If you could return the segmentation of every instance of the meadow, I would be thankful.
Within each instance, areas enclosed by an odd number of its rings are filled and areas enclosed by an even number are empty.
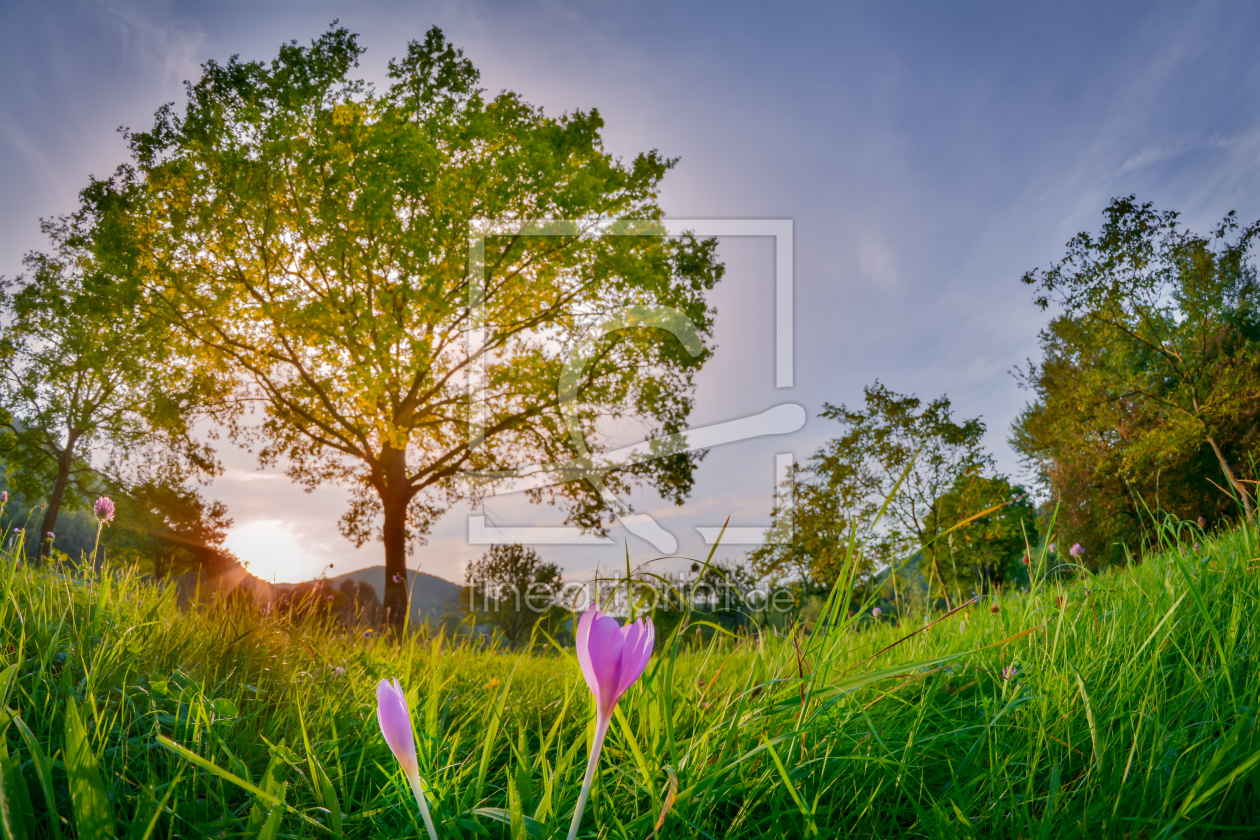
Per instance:
[[[918,616],[897,626],[839,610],[814,627],[737,638],[706,630],[696,614],[658,643],[646,673],[619,703],[580,836],[605,838],[902,837],[1255,837],[1260,817],[1260,670],[1256,669],[1260,555],[1254,526],[1208,536],[1191,523],[1168,523],[1159,547],[1126,568],[1038,577],[1028,591],[1005,594],[945,618]],[[494,651],[449,638],[416,635],[401,644],[313,624],[296,625],[235,606],[180,612],[172,592],[122,570],[87,579],[31,567],[6,554],[0,568],[0,826],[4,838],[425,837],[415,802],[375,720],[376,683],[395,676],[407,692],[437,832],[442,837],[564,837],[577,798],[593,727],[593,704],[571,650]],[[1034,561],[1043,572],[1059,560],[1044,553]]]

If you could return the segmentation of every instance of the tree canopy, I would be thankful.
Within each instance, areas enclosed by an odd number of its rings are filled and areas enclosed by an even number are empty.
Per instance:
[[[932,542],[941,524],[930,516],[939,497],[963,475],[977,475],[992,463],[980,442],[986,427],[979,418],[955,422],[949,398],[942,396],[925,405],[918,397],[897,394],[878,381],[864,389],[864,404],[860,409],[826,404],[820,416],[840,422],[844,433],[824,444],[792,477],[790,502],[776,507],[768,541],[749,556],[759,574],[793,573],[825,590],[836,582],[852,546],[859,553],[858,566],[864,574]],[[874,523],[886,501],[888,507],[883,525]]]
[[[1082,233],[1070,240],[1064,260],[1022,278],[1037,290],[1036,304],[1060,310],[1040,336],[1044,359],[1021,376],[1035,398],[1014,424],[1013,446],[1036,465],[1041,478],[1062,501],[1059,527],[1064,540],[1083,543],[1087,556],[1116,560],[1137,537],[1143,508],[1167,510],[1189,519],[1226,516],[1239,503],[1248,515],[1254,508],[1250,455],[1260,440],[1260,293],[1251,256],[1260,222],[1241,228],[1232,212],[1206,236],[1184,229],[1176,212],[1158,211],[1129,197],[1114,200],[1106,210],[1099,234]]]
[[[971,592],[985,594],[1013,579],[1019,570],[1020,561],[1038,541],[1035,505],[1022,488],[1001,476],[988,477],[969,474],[959,475],[949,490],[937,499],[926,520],[927,531],[940,535],[923,548],[922,570],[927,580],[936,574],[941,585],[961,596]]]
[[[93,494],[131,479],[147,469],[180,475],[211,474],[217,469],[212,450],[190,438],[191,419],[213,398],[206,379],[168,362],[168,326],[136,310],[118,278],[106,271],[90,247],[95,231],[96,216],[86,206],[76,214],[43,222],[51,251],[32,253],[24,260],[29,273],[0,285],[0,396],[9,429],[5,460],[14,488],[30,498],[46,497],[39,534],[53,533],[64,502],[86,504]],[[52,541],[41,538],[38,557],[48,556]]]
[[[595,110],[550,117],[509,91],[487,97],[471,62],[435,28],[389,65],[390,84],[381,91],[352,76],[362,50],[353,34],[335,27],[306,47],[286,43],[272,62],[207,62],[182,114],[166,106],[150,131],[129,134],[134,161],[94,192],[116,212],[100,241],[120,273],[136,278],[143,305],[177,331],[185,358],[235,385],[234,411],[223,416],[231,435],[307,487],[338,481],[354,493],[341,530],[358,545],[376,537],[384,542],[387,576],[384,607],[396,625],[405,613],[405,554],[455,500],[480,493],[467,474],[500,475],[526,464],[581,461],[608,432],[600,419],[634,416],[654,435],[680,432],[690,411],[693,376],[708,356],[713,314],[704,297],[723,274],[712,241],[660,236],[658,184],[675,162],[652,151],[625,162],[603,150],[601,116]],[[670,451],[626,465],[594,482],[568,481],[532,493],[562,505],[571,522],[601,530],[609,494],[645,482],[680,504],[690,488],[696,454]],[[510,223],[471,248],[473,231],[488,220]],[[688,342],[659,324],[686,323]]]
[[[512,647],[528,640],[539,620],[551,614],[562,583],[560,568],[553,563],[544,562],[534,549],[517,544],[493,545],[482,557],[470,563],[465,571],[464,611],[495,627]]]

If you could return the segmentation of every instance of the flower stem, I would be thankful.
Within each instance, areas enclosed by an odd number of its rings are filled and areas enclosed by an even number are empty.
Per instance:
[[[597,717],[592,747],[584,780],[568,835],[568,840],[576,840],[579,826],[598,764],[598,760],[610,721],[611,715],[606,717],[601,715]]]
[[[98,520],[98,528],[91,559],[93,571],[99,574],[101,570],[98,566],[98,556],[100,536],[104,526],[104,522]]]
[[[437,834],[427,804],[422,782],[417,769],[406,773],[422,815],[430,840],[437,840]]]

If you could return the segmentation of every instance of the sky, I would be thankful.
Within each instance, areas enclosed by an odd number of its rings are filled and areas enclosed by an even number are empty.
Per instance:
[[[1038,332],[1046,321],[1019,277],[1062,256],[1068,238],[1097,226],[1110,199],[1129,194],[1182,214],[1191,228],[1203,231],[1231,209],[1247,222],[1260,217],[1260,67],[1255,57],[1260,5],[1252,3],[606,3],[248,2],[180,3],[0,2],[0,275],[20,275],[22,254],[44,246],[38,219],[72,211],[89,176],[106,176],[127,157],[118,127],[148,128],[159,105],[183,102],[183,80],[196,79],[207,59],[272,59],[284,41],[310,42],[336,20],[361,36],[363,78],[383,82],[386,63],[436,24],[476,64],[489,93],[510,89],[552,114],[597,107],[605,120],[605,147],[628,159],[651,148],[681,160],[664,181],[660,202],[671,219],[791,220],[791,387],[776,387],[776,238],[722,236],[726,277],[714,294],[717,352],[698,378],[693,427],[712,426],[785,405],[801,406],[809,420],[795,432],[715,446],[702,464],[688,504],[676,508],[645,492],[632,501],[677,541],[670,552],[617,525],[606,544],[537,547],[575,579],[668,553],[691,559],[709,552],[697,527],[768,525],[778,455],[805,460],[836,428],[817,416],[825,402],[857,404],[872,381],[928,399],[947,393],[958,417],[983,417],[1000,470],[1018,479],[1026,472],[1007,442],[1011,424],[1026,400],[1009,371],[1038,353]],[[225,471],[205,492],[227,504],[236,524],[228,543],[261,576],[280,581],[309,580],[333,562],[336,574],[384,561],[379,544],[356,549],[336,531],[348,494],[335,486],[307,494],[277,470],[259,471],[251,455],[223,444]],[[560,526],[560,514],[513,495],[450,510],[411,558],[411,566],[455,581],[486,545],[469,543],[471,513],[498,527]],[[748,546],[723,545],[716,556],[739,560]],[[657,570],[678,570],[690,560],[658,560]]]

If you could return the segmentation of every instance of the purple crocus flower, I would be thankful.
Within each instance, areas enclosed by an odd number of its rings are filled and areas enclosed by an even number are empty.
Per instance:
[[[436,832],[429,812],[417,761],[414,735],[410,714],[405,695],[396,679],[392,682],[382,679],[378,685],[377,694],[378,704],[377,713],[378,721],[383,737],[398,761],[411,786],[431,840],[437,840]]]
[[[95,501],[93,510],[98,522],[109,522],[115,517],[115,504],[109,497],[101,496]]]
[[[654,647],[655,631],[651,621],[645,618],[623,627],[613,618],[592,607],[584,612],[579,622],[576,635],[577,656],[584,677],[595,699],[597,716],[592,747],[584,780],[568,836],[569,840],[575,840],[598,762],[599,755],[618,700],[642,674],[649,661]]]
[[[1084,552],[1084,550],[1080,543],[1075,543],[1069,550],[1069,554],[1074,557],[1080,557]]]

